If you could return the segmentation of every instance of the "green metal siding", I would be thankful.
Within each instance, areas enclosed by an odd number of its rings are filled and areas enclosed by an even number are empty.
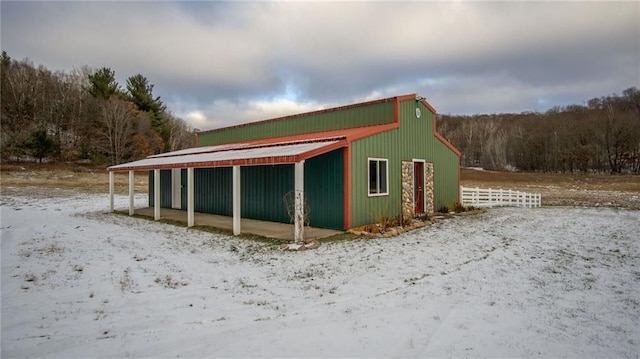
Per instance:
[[[285,206],[283,199],[286,193],[293,190],[294,186],[294,165],[275,165],[273,166],[255,166],[241,167],[241,216],[244,218],[249,218],[275,222],[290,223],[290,219]]]
[[[344,187],[343,176],[344,172],[343,159],[343,150],[339,149],[307,160],[305,162],[305,178],[304,185],[306,201],[309,211],[309,220],[310,226],[315,227],[337,229],[343,229],[344,225]]]
[[[171,192],[171,170],[160,170],[160,208],[171,208],[172,203]],[[149,206],[152,207],[155,205],[153,193],[154,193],[154,171],[149,171]]]
[[[436,210],[444,206],[451,208],[458,197],[458,156],[436,138],[433,133],[434,114],[422,104],[413,100],[400,102],[400,128],[359,140],[354,142],[352,146],[352,227],[375,222],[380,215],[401,215],[401,161],[410,161],[414,159],[423,159],[434,164],[434,201]],[[389,195],[372,197],[368,197],[368,157],[384,158],[388,159],[389,181],[388,180]],[[419,119],[415,117],[415,107],[420,106],[422,115]]]
[[[253,166],[241,167],[241,217],[278,222],[289,223],[289,218],[283,200],[284,195],[293,189],[293,165],[279,165],[275,166]],[[221,167],[219,168],[199,168],[194,170],[194,208],[196,212],[217,214],[227,216],[232,216],[233,212],[232,183],[232,167]]]
[[[312,114],[258,123],[216,131],[200,133],[198,137],[198,146],[222,144],[268,138],[350,128],[383,124],[394,122],[394,101],[389,101],[370,105],[348,108],[343,110]]]
[[[375,222],[380,215],[397,215],[401,213],[401,162],[419,159],[434,163],[434,204],[436,211],[446,205],[450,209],[458,198],[458,188],[459,164],[457,155],[433,135],[434,114],[419,102],[408,100],[400,103],[400,128],[355,141],[351,149],[351,227]],[[393,121],[393,101],[373,105],[293,118],[202,134],[200,145],[223,143],[328,130],[386,123]],[[305,190],[311,226],[342,229],[344,216],[344,178],[343,149],[305,160]],[[272,166],[249,166],[241,168],[242,217],[287,223],[291,222],[282,198],[294,188],[294,165],[276,165]],[[195,169],[195,211],[232,216],[232,167]],[[367,159],[371,157],[388,159],[389,178],[388,183],[389,195],[368,197]],[[164,208],[171,208],[171,171],[161,171],[161,203]],[[186,210],[186,170],[182,170],[182,208]],[[150,206],[153,206],[153,171],[149,174]],[[419,119],[415,117],[415,106],[421,107],[422,115]]]
[[[275,165],[273,166],[251,166],[241,167],[241,217],[284,223],[291,223],[284,201],[284,196],[294,188],[294,165]],[[310,211],[310,223],[317,227],[343,229],[343,160],[342,149],[331,152],[305,161],[305,190]],[[218,168],[194,168],[194,210],[198,212],[232,216],[232,167],[222,167]],[[161,170],[161,208],[171,208],[171,170]],[[187,169],[181,169],[182,190],[181,209],[187,210]],[[149,205],[153,207],[153,171],[149,173]]]
[[[221,167],[219,168],[198,168],[194,169],[194,212],[208,213],[228,216],[232,215],[232,167]]]

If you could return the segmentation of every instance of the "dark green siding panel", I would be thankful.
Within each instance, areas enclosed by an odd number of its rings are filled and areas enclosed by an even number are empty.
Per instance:
[[[265,171],[263,167],[255,166],[257,167],[247,167],[241,168],[241,216],[245,218],[251,218],[262,217],[264,210],[264,203],[265,182],[264,173]]]
[[[276,222],[289,223],[290,219],[283,200],[286,193],[293,190],[294,184],[294,169],[293,165],[275,165],[273,166],[255,166],[241,167],[241,216],[244,218],[249,218]]]
[[[343,229],[344,221],[344,194],[343,175],[344,171],[343,160],[343,150],[341,149],[306,160],[304,172],[305,180],[304,182],[305,198],[309,211],[309,220],[310,226],[315,227],[338,229]]]
[[[394,122],[394,101],[388,101],[372,105],[355,107],[342,110],[293,117],[274,121],[258,123],[216,131],[200,133],[198,139],[199,146],[229,143],[275,137],[301,134],[383,124]]]
[[[451,208],[458,198],[458,156],[436,138],[433,133],[433,126],[434,116],[424,105],[412,100],[400,102],[400,114],[401,124],[400,128],[353,142],[352,150],[352,227],[375,222],[380,215],[401,215],[401,162],[416,159],[421,159],[434,164],[434,199],[436,210],[444,206]],[[368,197],[367,157],[387,158],[389,162],[389,196]],[[415,107],[420,106],[422,115],[419,119],[415,117]]]
[[[195,212],[209,213],[227,216],[232,216],[232,167],[221,167],[219,168],[198,168],[194,169],[194,208]]]
[[[160,170],[160,208],[171,208],[171,170]],[[152,207],[155,205],[153,193],[154,193],[154,171],[149,171],[149,206]]]
[[[171,170],[160,170],[160,182],[161,194],[160,192],[161,206],[163,208],[172,208],[172,196],[171,191],[172,185]]]

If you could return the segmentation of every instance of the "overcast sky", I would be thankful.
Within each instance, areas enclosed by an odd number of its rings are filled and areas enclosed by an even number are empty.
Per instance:
[[[106,2],[12,2],[3,0],[0,4],[1,18],[1,46],[13,59],[27,58],[52,70],[69,70],[87,65],[93,68],[111,67],[123,88],[127,77],[141,72],[154,86],[154,95],[160,96],[171,111],[198,129],[208,129],[379,98],[412,93],[422,94],[440,113],[463,114],[535,111],[544,111],[554,106],[586,102],[590,98],[616,93],[633,86],[640,87],[640,2],[264,2],[188,2],[184,1]]]

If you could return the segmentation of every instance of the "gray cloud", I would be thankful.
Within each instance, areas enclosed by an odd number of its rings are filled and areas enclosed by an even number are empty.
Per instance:
[[[555,105],[574,103],[640,85],[640,2],[251,2],[2,2],[1,4],[2,48],[15,58],[27,57],[52,69],[69,69],[83,65],[112,67],[123,85],[125,78],[138,72],[147,76],[170,109],[199,128],[208,128],[268,118],[379,97],[418,92],[427,97],[441,113],[466,113],[544,110]]]

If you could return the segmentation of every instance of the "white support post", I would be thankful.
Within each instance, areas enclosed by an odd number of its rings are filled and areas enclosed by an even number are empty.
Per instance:
[[[241,175],[240,166],[233,166],[232,175],[232,184],[233,214],[233,234],[237,236],[241,233]]]
[[[113,212],[114,210],[114,173],[113,171],[109,171],[109,193],[110,211]]]
[[[304,239],[304,224],[305,220],[304,195],[304,160],[299,162],[295,163],[295,178],[294,182],[295,196],[294,234],[294,239],[295,243],[302,243]]]
[[[171,169],[171,207],[174,209],[183,209],[181,205],[182,201],[182,193],[181,168]]]
[[[134,178],[134,171],[130,169],[129,174],[129,214],[131,217],[134,213],[134,194],[135,188],[134,183],[135,185]]]
[[[188,168],[187,171],[187,222],[188,227],[194,226],[194,168]]]
[[[154,220],[159,220],[160,218],[160,170],[155,168],[154,173]]]

